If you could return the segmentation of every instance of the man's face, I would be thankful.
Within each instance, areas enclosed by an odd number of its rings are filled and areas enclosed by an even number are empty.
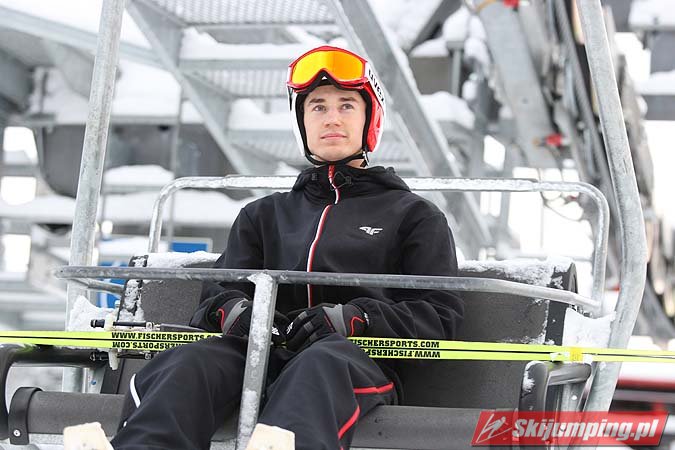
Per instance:
[[[318,87],[308,94],[304,102],[304,123],[307,139],[307,144],[312,154],[321,161],[336,161],[357,153],[361,148],[366,112],[366,105],[364,100],[358,92],[339,89],[332,85],[325,85]]]

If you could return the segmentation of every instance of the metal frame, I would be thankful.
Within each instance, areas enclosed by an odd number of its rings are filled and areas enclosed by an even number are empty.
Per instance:
[[[94,57],[88,53],[56,42],[45,40],[43,43],[46,53],[49,55],[55,66],[63,75],[65,81],[72,90],[83,97],[88,97],[91,87],[92,76],[94,61]]]
[[[124,286],[115,283],[107,282],[91,279],[73,279],[72,282],[83,286],[89,290],[101,291],[119,295],[123,295],[125,291]]]
[[[27,103],[32,87],[32,76],[29,68],[0,48],[0,96],[4,96],[7,99],[18,106],[22,109]]]
[[[584,168],[579,171],[580,175],[586,174],[582,180],[587,181],[594,179],[604,179],[609,183],[609,173],[607,167],[604,163],[604,149],[600,140],[597,124],[590,102],[590,97],[586,87],[571,28],[571,22],[567,13],[565,0],[554,0],[555,18],[563,38],[563,42],[568,60],[572,70],[571,76],[574,84],[574,93],[582,120],[588,129],[592,151],[590,155],[584,153],[579,155],[576,163]],[[598,177],[598,172],[602,174],[602,178]],[[611,189],[603,189],[603,191],[611,191]]]
[[[604,15],[600,0],[585,0],[577,3],[583,31],[591,75],[596,90],[604,141],[618,209],[619,226],[622,246],[621,275],[618,300],[616,306],[616,318],[611,324],[610,336],[608,346],[615,348],[625,348],[637,319],[644,289],[646,277],[647,249],[643,214],[629,145],[622,110],[607,34],[604,24]],[[617,380],[620,367],[620,363],[609,363],[600,366],[594,378],[587,405],[588,410],[605,410],[609,408]]]
[[[537,167],[553,165],[555,158],[546,148],[538,143],[554,132],[550,117],[549,110],[541,84],[541,78],[531,55],[532,44],[528,44],[527,36],[520,12],[502,2],[480,2],[480,6],[476,6],[474,10],[484,26],[491,57],[500,76],[500,87],[506,99],[515,121],[518,146],[524,150],[527,157]]]
[[[66,266],[55,271],[55,277],[67,279],[86,278],[111,278],[155,280],[168,279],[223,281],[252,281],[255,285],[253,307],[241,401],[237,440],[237,449],[245,448],[257,420],[267,367],[278,284],[312,284],[336,286],[388,287],[408,289],[438,289],[458,291],[509,292],[516,295],[546,299],[585,307],[597,311],[601,304],[572,292],[500,280],[477,278],[404,275],[365,274],[306,272],[270,270],[218,269],[120,268],[116,267]]]
[[[141,0],[130,0],[127,5],[127,10],[134,20],[142,30],[166,69],[173,74],[175,78],[181,86],[185,96],[197,110],[203,118],[205,126],[230,162],[235,169],[241,173],[272,172],[273,167],[266,161],[254,154],[244,154],[232,145],[225,132],[230,110],[230,100],[221,93],[193,76],[185,74],[181,69],[179,59],[184,24],[167,12],[163,12],[155,5],[151,5]]]
[[[426,22],[420,29],[415,38],[410,43],[409,48],[405,49],[406,53],[410,53],[414,48],[429,39],[434,38],[433,34],[437,29],[437,28],[442,26],[446,19],[457,11],[462,5],[462,0],[441,0],[435,10],[431,13]]]
[[[158,280],[171,279],[225,282],[223,281],[239,282],[249,280],[252,275],[267,274],[278,284],[310,284],[338,286],[384,287],[406,289],[440,289],[458,291],[472,291],[498,293],[508,292],[517,295],[546,299],[581,307],[588,311],[598,311],[601,305],[599,301],[591,299],[576,293],[553,288],[529,285],[517,282],[485,278],[408,275],[307,272],[279,270],[229,269],[187,268],[183,269],[133,267],[65,266],[54,271],[55,277],[65,279],[90,278],[108,278]]]
[[[0,94],[0,183],[5,176],[7,176],[7,165],[5,161],[4,140],[4,132],[7,125],[7,118],[6,116],[9,112],[10,103],[3,99]],[[4,261],[5,249],[2,239],[6,231],[4,221],[0,221],[0,270],[4,271],[5,267]],[[5,108],[9,109],[6,112]]]
[[[86,31],[57,22],[44,19],[6,7],[0,6],[0,27],[7,28],[41,38],[47,41],[51,41],[75,48],[86,50],[95,53],[97,48],[97,33]],[[124,58],[157,67],[163,67],[152,50],[125,42],[120,42],[120,53]]]
[[[73,223],[69,265],[91,264],[93,259],[95,228],[107,139],[114,87],[122,20],[124,9],[124,0],[110,0],[103,2],[99,28],[99,36],[89,99],[89,109],[85,132],[76,201],[76,205]],[[82,371],[69,371],[64,373],[63,389],[80,391],[82,387]],[[67,289],[67,318],[78,296],[87,294],[82,287],[69,282]]]
[[[32,363],[43,366],[48,365],[52,365],[62,367],[66,366],[81,367],[90,367],[99,366],[103,364],[102,362],[96,362],[91,359],[91,350],[59,348],[40,348],[36,351],[36,347],[10,344],[0,346],[0,385],[3,389],[0,399],[0,440],[8,439],[10,433],[8,421],[9,414],[5,397],[5,389],[9,371],[14,363],[22,363],[27,366]],[[20,437],[14,430],[12,430],[12,434],[16,437]]]
[[[268,273],[258,273],[247,278],[255,284],[251,324],[250,328],[245,370],[242,387],[242,393],[237,436],[237,449],[245,449],[249,439],[257,422],[260,403],[264,390],[270,347],[271,333],[276,305],[278,284]]]
[[[522,388],[519,403],[518,411],[544,411],[549,410],[547,403],[547,396],[549,387],[554,386],[565,386],[582,384],[581,389],[592,375],[592,369],[590,364],[580,363],[571,363],[565,364],[540,361],[532,361],[525,367],[525,374],[522,380],[530,380],[534,381],[532,388],[528,389]]]
[[[280,71],[287,72],[289,63],[287,58],[272,57],[263,59],[239,58],[235,57],[214,59],[196,59],[182,57],[178,65],[181,70],[185,72],[211,71],[216,70],[261,70]],[[279,92],[284,92],[281,88]]]
[[[403,181],[414,191],[508,192],[538,192],[555,191],[580,192],[590,196],[597,208],[597,223],[594,230],[595,248],[593,259],[593,284],[591,298],[599,302],[603,298],[609,227],[609,208],[604,195],[594,186],[581,182],[545,182],[523,179],[448,178],[444,177],[429,178],[407,177]],[[289,176],[257,177],[229,175],[225,177],[186,177],[177,179],[165,186],[160,192],[154,206],[150,225],[149,252],[153,253],[158,251],[161,234],[164,206],[168,198],[181,189],[190,188],[213,189],[254,190],[260,189],[273,190],[290,190],[295,181],[295,177]]]

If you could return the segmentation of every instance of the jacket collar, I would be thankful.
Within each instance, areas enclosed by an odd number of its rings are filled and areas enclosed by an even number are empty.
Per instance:
[[[392,167],[386,168],[380,166],[364,169],[355,168],[347,165],[335,166],[333,181],[342,198],[363,195],[380,191],[395,189],[409,191],[409,187],[405,183],[395,172]],[[293,191],[303,191],[312,197],[330,199],[334,198],[334,193],[328,177],[329,165],[307,168],[299,174],[293,187]]]

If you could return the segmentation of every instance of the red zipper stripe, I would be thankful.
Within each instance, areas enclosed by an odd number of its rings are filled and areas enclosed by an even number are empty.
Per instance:
[[[328,175],[329,181],[336,193],[336,197],[333,205],[328,205],[324,209],[321,216],[314,239],[310,247],[307,264],[306,272],[311,272],[315,253],[315,250],[322,233],[327,215],[332,206],[338,203],[340,196],[339,190],[333,183],[334,178],[335,166],[329,166]],[[313,302],[312,287],[309,283],[307,286],[308,303],[308,307],[313,307]]]
[[[307,265],[307,272],[311,272],[314,256],[316,246],[318,242],[324,226],[325,218],[332,205],[327,205],[324,209],[321,216],[315,237],[310,247]],[[312,287],[309,283],[307,286],[308,298],[308,307],[313,306],[312,291]]]
[[[339,189],[335,186],[334,181],[334,176],[335,166],[330,166],[329,168],[328,175],[329,181],[331,185],[335,192],[336,196],[334,204],[338,203],[340,199],[340,193]]]

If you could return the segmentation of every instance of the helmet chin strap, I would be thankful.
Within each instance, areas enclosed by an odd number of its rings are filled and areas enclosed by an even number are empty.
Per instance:
[[[306,150],[305,154],[306,158],[314,165],[320,166],[323,165],[338,165],[345,164],[351,161],[359,159],[364,159],[360,167],[366,167],[369,161],[368,158],[368,153],[365,149],[361,149],[356,153],[352,155],[339,160],[333,161],[320,161],[314,158],[310,152]]]

